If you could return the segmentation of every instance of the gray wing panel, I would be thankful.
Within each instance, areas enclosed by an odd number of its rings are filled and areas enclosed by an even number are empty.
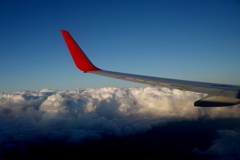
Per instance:
[[[197,82],[191,81],[179,80],[163,78],[153,77],[138,75],[122,73],[109,71],[101,70],[96,70],[98,71],[94,71],[88,72],[95,74],[109,77],[128,81],[134,82],[151,85],[154,86],[158,86],[176,89],[182,90],[189,91],[204,93],[216,96],[223,96],[235,98],[240,98],[240,86],[233,85],[219,84],[213,83]]]

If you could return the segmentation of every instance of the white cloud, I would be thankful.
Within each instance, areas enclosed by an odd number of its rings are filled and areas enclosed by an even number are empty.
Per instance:
[[[163,88],[141,87],[143,88],[111,88],[89,89],[84,89],[60,91],[54,90],[44,89],[40,91],[24,91],[7,94],[0,93],[0,124],[1,128],[0,133],[0,153],[4,153],[13,149],[21,151],[26,151],[26,146],[33,145],[40,145],[58,141],[70,145],[82,143],[88,140],[100,140],[104,135],[123,136],[132,135],[145,132],[155,125],[161,125],[171,121],[196,120],[201,117],[208,117],[212,119],[217,118],[226,118],[230,117],[235,118],[240,117],[240,106],[215,108],[202,108],[193,106],[193,102],[203,97],[203,94],[174,90]]]
[[[194,153],[202,155],[204,155],[212,157],[217,160],[225,160],[229,159],[236,160],[240,159],[240,131],[238,130],[217,130],[218,133],[221,138],[214,141],[213,140],[213,145],[210,147],[205,151],[201,151],[198,149],[194,149],[193,152]]]

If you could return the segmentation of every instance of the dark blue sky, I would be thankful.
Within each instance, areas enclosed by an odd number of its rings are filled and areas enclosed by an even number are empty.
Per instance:
[[[120,87],[140,86],[140,84],[111,79],[94,75],[81,73],[74,65],[59,30],[64,29],[69,31],[95,65],[103,69],[136,74],[147,75],[170,78],[209,82],[224,83],[240,85],[240,62],[240,2],[232,0],[194,0],[177,0],[153,1],[128,0],[74,1],[49,1],[12,0],[8,1],[0,1],[0,58],[0,92],[12,92],[22,90],[40,90],[44,88],[63,89],[111,87],[111,86]]]

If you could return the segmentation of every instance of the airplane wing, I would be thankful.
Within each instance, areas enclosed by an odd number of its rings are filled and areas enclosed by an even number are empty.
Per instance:
[[[204,93],[208,94],[207,96],[199,100],[194,103],[195,106],[204,107],[208,107],[229,106],[234,105],[240,103],[240,86],[234,85],[221,84],[201,82],[189,81],[164,78],[154,77],[139,75],[109,71],[103,70],[96,67],[91,62],[78,45],[67,31],[61,29],[61,32],[67,45],[76,66],[85,73],[90,73],[99,75],[118,79],[150,85],[154,86],[158,86],[176,89],[188,91]]]

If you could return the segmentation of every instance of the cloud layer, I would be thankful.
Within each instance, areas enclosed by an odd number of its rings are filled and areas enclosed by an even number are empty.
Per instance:
[[[214,141],[213,142],[212,146],[207,149],[206,151],[202,151],[196,148],[192,151],[192,152],[197,154],[206,156],[211,157],[216,160],[235,160],[240,159],[240,131],[238,130],[217,130],[218,134],[220,137],[221,138]]]
[[[105,136],[115,136],[119,137],[133,135],[146,132],[154,126],[159,126],[167,124],[168,122],[188,120],[197,120],[204,117],[209,119],[222,118],[240,118],[240,106],[212,108],[201,108],[193,106],[193,102],[203,97],[203,94],[168,89],[164,88],[143,87],[141,88],[111,88],[89,89],[83,89],[59,91],[55,90],[44,89],[40,91],[24,91],[7,94],[0,92],[0,149],[0,155],[13,150],[20,153],[27,152],[28,147],[33,145],[38,146],[56,142],[67,145],[78,145],[83,144],[89,140],[100,140]],[[206,153],[214,152],[214,144]],[[223,135],[228,131],[218,131]],[[221,145],[220,139],[215,145]],[[198,150],[198,153],[202,152]]]

